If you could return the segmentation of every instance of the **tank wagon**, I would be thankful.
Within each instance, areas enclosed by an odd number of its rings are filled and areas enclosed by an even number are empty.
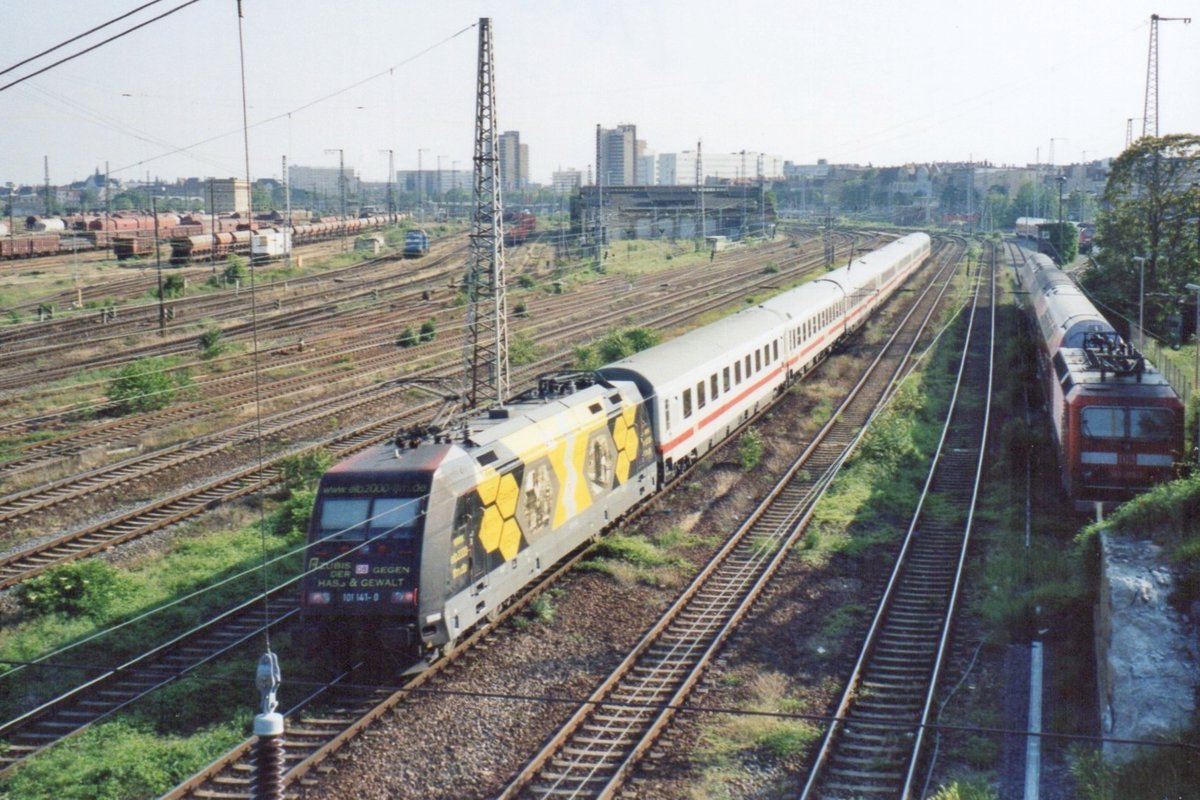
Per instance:
[[[1088,510],[1098,502],[1109,506],[1171,478],[1183,448],[1183,406],[1175,391],[1147,359],[1123,339],[1070,278],[1045,255],[1035,253],[1016,266],[1017,281],[1027,292],[1026,306],[1040,347],[1041,373],[1064,490],[1077,510]]]
[[[402,658],[435,657],[477,623],[500,609],[522,588],[579,545],[599,535],[655,492],[675,473],[733,434],[740,424],[825,357],[909,276],[930,253],[930,237],[914,233],[766,302],[594,371],[542,376],[536,388],[448,430],[410,431],[334,466],[322,477],[308,533],[302,601],[306,632],[315,651],[347,658],[361,654],[388,654]]]

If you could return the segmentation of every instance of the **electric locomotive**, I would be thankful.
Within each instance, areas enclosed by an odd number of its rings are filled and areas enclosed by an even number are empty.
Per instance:
[[[541,377],[538,387],[449,431],[408,431],[392,444],[375,446],[331,468],[321,480],[310,526],[303,590],[304,617],[313,644],[326,653],[380,653],[434,657],[483,618],[493,615],[522,587],[588,539],[594,537],[658,488],[653,439],[642,395],[632,383],[574,373]]]
[[[1027,305],[1040,345],[1042,377],[1060,463],[1062,486],[1078,510],[1088,510],[1097,502],[1110,506],[1171,478],[1182,454],[1183,406],[1173,388],[1145,357],[1123,339],[1095,308],[1071,278],[1043,254],[1028,256],[1017,268],[1018,280],[1027,291]]]

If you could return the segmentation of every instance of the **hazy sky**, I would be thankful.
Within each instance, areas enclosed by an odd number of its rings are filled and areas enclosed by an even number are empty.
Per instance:
[[[765,151],[792,160],[895,164],[911,161],[985,159],[1001,164],[1046,161],[1054,137],[1056,164],[1116,154],[1124,145],[1126,118],[1142,116],[1150,14],[1197,17],[1196,25],[1160,24],[1160,132],[1200,132],[1200,1],[1182,0],[1145,4],[1129,0],[856,0],[687,0],[527,0],[503,2],[456,0],[243,0],[252,178],[278,176],[283,154],[292,164],[337,166],[336,147],[366,180],[386,180],[388,147],[398,169],[416,169],[420,148],[425,168],[469,169],[473,146],[478,18],[493,19],[499,128],[519,130],[530,151],[531,179],[548,183],[552,170],[592,164],[595,124],[635,123],[648,146],[659,153],[692,149],[700,137],[706,152]],[[114,178],[244,175],[236,0],[201,0],[188,8],[0,94],[0,181],[42,182],[44,156],[49,156],[51,182],[65,184],[109,163]],[[0,70],[137,6],[146,0],[3,0],[0,4]],[[184,1],[164,0],[131,19],[0,77],[0,85]]]

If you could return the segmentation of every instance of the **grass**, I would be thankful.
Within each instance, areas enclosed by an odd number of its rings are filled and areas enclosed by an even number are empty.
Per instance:
[[[261,563],[261,535],[256,524],[236,530],[209,532],[202,538],[180,538],[166,553],[117,570],[118,592],[107,600],[108,607],[91,614],[29,613],[0,629],[0,661],[28,661],[171,602],[183,596]],[[75,664],[111,664],[175,636],[203,620],[257,593],[262,587],[262,574],[254,573],[74,649],[57,660]],[[79,676],[74,670],[23,671],[0,675],[0,706],[8,717],[75,684]],[[268,556],[282,555],[302,542],[304,534],[296,528],[297,509],[290,503],[277,511],[267,524],[287,530],[267,537]],[[299,572],[299,554],[271,568],[267,578],[272,585]],[[311,494],[302,501],[311,503]]]
[[[610,534],[600,541],[594,550],[594,556],[578,565],[580,569],[605,574],[624,585],[640,584],[665,588],[677,586],[682,579],[683,570],[689,566],[688,562],[680,557],[667,552],[669,545],[653,542],[641,535]]]
[[[748,679],[740,675],[724,685],[742,688],[744,698],[737,704],[738,710],[751,713],[705,718],[692,760],[702,774],[696,785],[703,787],[697,797],[731,797],[735,782],[743,778],[743,764],[753,763],[760,768],[763,760],[785,762],[800,758],[818,741],[820,734],[816,726],[805,720],[773,715],[804,712],[802,704],[788,695],[788,679],[777,672],[756,672]]]

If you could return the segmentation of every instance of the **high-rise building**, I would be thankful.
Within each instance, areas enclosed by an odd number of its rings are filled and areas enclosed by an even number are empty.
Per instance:
[[[567,194],[579,188],[582,184],[582,175],[580,171],[575,169],[566,169],[552,172],[552,187],[554,192],[562,194]]]
[[[500,134],[498,138],[499,164],[501,187],[502,191],[513,191],[526,188],[529,184],[528,145],[520,143],[520,135],[518,131],[507,131]]]
[[[596,130],[596,149],[597,181],[602,186],[627,186],[636,185],[638,145],[645,147],[644,142],[638,143],[635,124],[622,124],[613,129],[604,129],[598,124]]]

